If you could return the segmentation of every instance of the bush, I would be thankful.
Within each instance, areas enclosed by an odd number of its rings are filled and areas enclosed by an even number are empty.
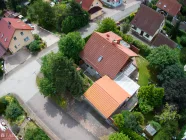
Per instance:
[[[183,47],[186,47],[186,36],[182,36],[181,39],[181,41],[180,42]]]
[[[154,127],[156,131],[159,131],[161,129],[161,125],[157,122],[152,120],[152,121],[149,122],[150,125]]]
[[[36,129],[27,129],[25,133],[24,138],[26,140],[50,140],[48,136],[46,135],[44,131],[39,128],[34,128]]]
[[[123,40],[130,44],[132,44],[134,40],[132,36],[127,34],[123,34],[122,39],[123,37]]]
[[[139,50],[140,48],[140,52],[139,52],[142,56],[147,57],[151,52],[151,50],[149,46],[147,45],[146,45],[140,41],[138,40],[134,40],[133,43],[133,45],[137,47]]]
[[[122,133],[113,133],[109,136],[109,140],[130,140],[129,137]]]
[[[122,133],[127,135],[130,139],[131,140],[145,140],[145,138],[141,136],[137,133],[129,129],[124,129],[123,128]]]
[[[130,25],[129,23],[123,23],[121,26],[121,31],[125,34],[129,31],[131,26]]]
[[[92,34],[90,34],[90,35],[84,38],[86,44],[87,40],[88,41]]]
[[[14,103],[9,104],[6,109],[5,112],[6,118],[11,119],[9,120],[14,120],[23,113],[22,109],[21,108],[18,104],[13,102]]]
[[[40,47],[40,42],[38,40],[34,40],[34,41],[30,43],[29,48],[29,49],[31,52],[31,53],[35,54],[40,51],[41,47],[40,49],[41,45]]]
[[[5,112],[6,108],[6,104],[1,101],[3,100],[0,100],[0,115],[1,115]]]
[[[40,36],[38,34],[34,34],[34,36],[33,34],[34,40],[41,40]]]
[[[144,116],[141,112],[133,112],[133,114],[135,117],[138,123],[138,124],[143,125],[144,123],[144,119],[145,121]]]

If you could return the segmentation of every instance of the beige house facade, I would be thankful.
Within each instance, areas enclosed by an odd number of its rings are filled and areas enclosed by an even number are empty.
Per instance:
[[[9,49],[12,53],[15,53],[23,47],[29,45],[33,40],[34,42],[34,38],[30,30],[16,30],[10,42]]]
[[[95,8],[96,6],[98,10],[99,9],[101,9],[96,12],[91,14],[90,16],[90,20],[92,20],[102,15],[103,13],[103,9],[102,11],[103,5],[99,0],[94,0],[89,10],[89,12],[92,8],[95,9],[93,8],[97,9]]]

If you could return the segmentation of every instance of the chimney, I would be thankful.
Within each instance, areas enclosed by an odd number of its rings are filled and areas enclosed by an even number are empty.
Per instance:
[[[118,42],[117,40],[113,40],[112,43],[112,44],[117,46]]]

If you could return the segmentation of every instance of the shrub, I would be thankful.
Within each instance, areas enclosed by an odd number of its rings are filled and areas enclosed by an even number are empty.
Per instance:
[[[125,24],[124,22],[121,26],[121,31],[125,34],[129,31],[131,26],[130,25],[130,24],[125,22]]]
[[[182,140],[183,136],[184,138],[184,134],[186,131],[186,124],[181,130],[181,131],[178,136],[178,140]]]
[[[88,35],[88,36],[84,38],[86,44],[87,40],[88,41],[92,34]]]
[[[14,103],[9,104],[6,109],[5,112],[6,118],[13,120],[14,120],[23,113],[21,108],[18,104],[13,102]]]
[[[145,140],[145,138],[141,136],[137,133],[129,129],[124,129],[123,128],[122,133],[127,135],[128,137],[129,135],[130,140]]]
[[[181,39],[181,41],[180,42],[183,47],[186,47],[186,36],[182,36]]]
[[[26,140],[50,140],[48,136],[46,135],[44,131],[39,128],[34,128],[36,129],[27,129],[25,133],[24,138]]]
[[[34,34],[34,36],[33,34],[34,40],[41,40],[40,36],[38,34]]]
[[[29,49],[31,52],[31,53],[35,54],[40,51],[41,47],[40,49],[41,45],[40,47],[40,42],[38,40],[34,40],[34,41],[30,43],[29,48]]]
[[[130,140],[129,137],[122,133],[113,133],[109,136],[109,140]]]
[[[122,39],[123,37],[123,40],[130,44],[132,44],[134,40],[132,36],[127,34],[123,34]]]
[[[147,45],[146,45],[140,41],[138,40],[134,40],[133,43],[133,45],[137,47],[139,50],[140,48],[140,52],[139,52],[142,56],[147,57],[151,52],[151,50],[149,46]]]
[[[4,113],[6,109],[6,104],[1,101],[3,100],[0,100],[0,115]]]
[[[133,112],[133,114],[135,117],[138,123],[138,124],[143,125],[144,123],[144,119],[145,121],[144,116],[141,112]]]

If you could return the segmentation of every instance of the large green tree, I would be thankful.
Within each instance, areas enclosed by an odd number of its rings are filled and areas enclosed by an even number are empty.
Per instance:
[[[153,110],[153,108],[161,105],[162,103],[163,98],[164,94],[164,90],[163,88],[155,87],[155,85],[150,85],[146,86],[142,86],[139,90],[138,95],[139,102],[139,106],[142,112],[146,113],[149,111],[145,112],[147,110],[143,109],[147,106],[150,106]]]
[[[165,100],[170,103],[173,103],[178,105],[180,109],[185,109],[186,107],[186,78],[180,78],[182,79],[177,79],[165,82],[163,85],[163,86],[165,90]]]
[[[117,133],[113,133],[109,136],[109,140],[129,140],[131,139],[127,136],[125,134],[116,132]]]
[[[25,133],[24,138],[26,140],[50,140],[50,139],[44,132],[44,131],[39,128],[34,128],[36,129],[27,129]]]
[[[174,106],[175,105],[169,105],[167,102],[161,114],[159,115],[154,116],[158,119],[161,124],[165,124],[170,122],[173,121],[178,120],[180,117],[179,113],[178,115],[176,109]]]
[[[51,53],[43,58],[42,63],[41,72],[43,73],[44,77],[39,83],[39,87],[41,92],[46,96],[50,96],[58,94],[64,94],[70,92],[73,96],[78,97],[83,94],[86,89],[85,86],[83,79],[79,72],[76,69],[72,61],[63,56],[61,53],[56,53],[58,54]],[[49,91],[46,90],[48,89]]]
[[[77,29],[81,29],[79,28],[83,27],[88,24],[89,20],[89,16],[88,12],[87,12],[83,10],[82,9],[80,5],[74,1],[70,1],[67,9],[67,15],[62,22],[61,27],[62,32],[67,33],[68,33]]]
[[[103,33],[111,31],[116,33],[118,29],[117,30],[117,26],[114,20],[110,18],[106,18],[104,19],[98,24],[98,28],[97,31]]]
[[[179,53],[177,49],[172,49],[169,47],[165,45],[158,47],[153,49],[147,58],[147,59],[149,62],[149,67],[150,69],[159,73],[160,72],[168,66],[171,65],[178,63],[179,63]]]
[[[166,81],[167,82],[174,79],[179,79],[184,77],[184,70],[182,66],[177,64],[173,64],[175,65],[171,65],[166,67],[165,68],[158,76],[157,74],[157,79],[158,79],[160,84],[162,84]]]
[[[6,5],[4,0],[0,0],[0,10],[2,10],[6,9]]]
[[[48,2],[45,2],[41,0],[37,0],[39,1],[35,1],[33,4],[29,6],[28,13],[28,17],[33,21],[37,21],[39,24],[40,25],[45,28],[48,29],[54,28],[54,20],[55,16],[53,8],[52,8]]]
[[[79,32],[71,32],[73,33],[68,33],[68,34],[62,37],[58,43],[59,49],[64,55],[65,56],[70,59],[71,58],[73,59],[75,63],[78,63],[79,61],[79,54],[80,52],[83,48],[85,44],[84,38],[83,40]]]

